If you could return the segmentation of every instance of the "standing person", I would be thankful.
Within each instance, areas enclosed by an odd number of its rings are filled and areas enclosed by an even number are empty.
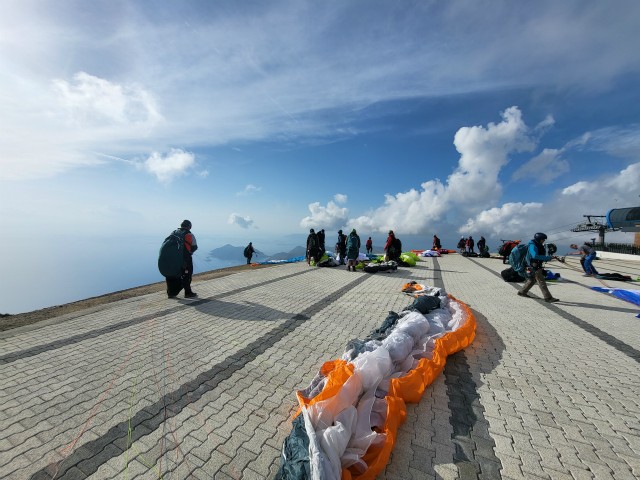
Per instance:
[[[325,251],[325,233],[324,229],[321,229],[317,234],[319,245],[320,252],[320,256],[324,255]]]
[[[369,237],[366,243],[366,248],[367,254],[371,254],[372,252],[372,239],[373,238]]]
[[[477,244],[479,251],[480,254],[484,253],[484,252],[486,245],[486,241],[484,237],[482,235],[480,239],[477,243]]]
[[[398,246],[398,241],[392,229],[391,231],[390,229],[387,240],[385,244],[384,251],[386,252],[385,257],[385,261],[389,261],[391,260],[395,261],[399,260],[401,252]]]
[[[353,228],[347,240],[347,261],[348,259],[347,268],[348,271],[352,269],[355,273],[356,269],[357,259],[359,255],[359,250],[361,245],[359,236],[357,234],[356,230]]]
[[[338,236],[337,247],[339,255],[340,261],[340,265],[344,265],[346,256],[347,248],[347,236],[343,234],[343,230],[338,230]]]
[[[435,250],[439,250],[442,248],[441,245],[440,239],[434,233],[433,240],[433,244],[432,249]]]
[[[461,254],[465,251],[466,245],[466,241],[465,237],[461,237],[461,238],[457,244],[457,248],[459,249],[459,253],[461,253]]]
[[[473,236],[469,236],[466,241],[466,249],[467,253],[475,253],[474,250],[475,243],[472,237]]]
[[[516,293],[520,296],[529,297],[528,292],[536,282],[537,283],[543,295],[545,301],[549,303],[557,302],[560,300],[553,297],[550,292],[546,283],[544,274],[543,263],[551,260],[555,257],[545,255],[545,250],[544,243],[547,239],[547,235],[543,233],[536,233],[533,238],[528,244],[528,250],[525,258],[527,264],[530,268],[531,272],[527,271],[527,278],[521,290]]]
[[[183,288],[185,291],[185,298],[193,298],[198,297],[196,293],[192,291],[191,286],[193,271],[193,264],[192,255],[198,248],[195,236],[191,233],[192,223],[188,220],[184,220],[174,234],[182,238],[184,242],[183,254],[181,272],[179,277],[166,277],[167,289],[167,294],[169,298],[175,298]]]
[[[317,258],[319,247],[319,241],[317,235],[312,227],[309,234],[307,239],[306,250],[306,259],[309,266],[312,258],[314,263],[319,259]]]
[[[250,264],[251,262],[252,257],[255,252],[255,251],[250,241],[246,248],[245,246],[244,255],[247,260],[247,264]]]
[[[579,251],[574,253],[570,253],[570,255],[581,255],[581,264],[585,273],[584,277],[585,276],[594,276],[599,274],[595,268],[592,263],[596,258],[597,253],[594,247],[585,243],[580,247],[576,244],[571,244],[570,247],[571,248]]]

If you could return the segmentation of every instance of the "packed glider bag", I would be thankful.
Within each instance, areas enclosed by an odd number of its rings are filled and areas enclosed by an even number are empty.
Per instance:
[[[184,262],[184,255],[185,243],[184,239],[187,232],[178,228],[168,236],[161,245],[158,258],[158,267],[161,274],[166,277],[176,277],[181,275]]]

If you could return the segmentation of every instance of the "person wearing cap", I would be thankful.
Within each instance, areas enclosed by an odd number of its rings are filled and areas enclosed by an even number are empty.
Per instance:
[[[359,255],[359,251],[361,244],[359,236],[357,234],[356,229],[352,229],[349,236],[347,240],[347,252],[346,254],[348,262],[347,263],[347,270],[351,270],[354,272],[356,271],[356,267],[357,261]]]
[[[539,286],[545,301],[549,303],[558,302],[559,300],[551,295],[545,280],[545,276],[543,266],[543,262],[551,261],[554,257],[546,255],[544,244],[548,236],[543,233],[536,233],[533,239],[529,242],[526,257],[526,262],[529,268],[527,268],[527,278],[521,290],[516,293],[523,297],[529,297],[528,292],[536,282]]]
[[[338,238],[336,246],[337,247],[337,251],[339,255],[339,261],[340,265],[344,265],[346,256],[347,249],[346,244],[347,240],[347,236],[343,232],[342,230],[338,230]]]
[[[319,250],[319,241],[316,233],[312,227],[309,234],[307,238],[306,249],[306,260],[309,266],[313,258],[314,263],[319,260],[318,254]]]
[[[192,255],[198,248],[195,236],[191,233],[192,223],[188,220],[184,220],[181,224],[178,230],[184,239],[183,260],[182,273],[181,277],[172,278],[166,277],[167,287],[167,293],[169,298],[173,298],[177,296],[180,291],[184,288],[185,292],[185,298],[194,298],[198,296],[191,288],[191,284],[193,272],[193,262]]]

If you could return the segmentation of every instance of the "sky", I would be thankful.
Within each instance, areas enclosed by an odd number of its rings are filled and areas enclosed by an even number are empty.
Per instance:
[[[245,245],[249,241],[268,254],[302,245],[310,228],[324,228],[331,240],[339,229],[353,229],[380,245],[391,228],[413,248],[428,248],[435,233],[452,249],[460,236],[485,237],[494,251],[505,238],[529,238],[540,230],[560,244],[591,239],[597,234],[569,232],[588,215],[605,215],[609,209],[640,205],[640,3],[634,0],[513,2],[496,0],[402,1],[138,1],[3,0],[0,21],[0,217],[4,225],[2,271],[14,272],[0,280],[0,313],[15,313],[160,280],[155,264],[160,243],[184,219],[190,219],[202,253],[196,253],[196,270],[213,268],[205,253],[224,244]],[[633,235],[609,232],[607,241],[633,242]]]

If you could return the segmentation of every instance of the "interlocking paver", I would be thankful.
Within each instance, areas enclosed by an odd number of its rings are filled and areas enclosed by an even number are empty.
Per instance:
[[[395,450],[381,478],[423,479],[440,478],[637,478],[640,470],[640,374],[639,363],[640,337],[629,303],[588,290],[593,280],[581,278],[574,263],[556,266],[566,280],[550,287],[564,301],[553,306],[516,296],[514,287],[498,277],[503,263],[492,259],[470,259],[451,255],[420,261],[415,268],[371,275],[295,264],[244,272],[199,284],[200,301],[168,300],[160,293],[122,301],[0,334],[3,347],[0,363],[0,476],[23,478],[58,470],[67,478],[249,478],[270,478],[276,472],[283,439],[288,435],[297,406],[294,391],[307,385],[323,362],[340,356],[348,339],[364,337],[384,319],[389,310],[401,311],[410,301],[399,289],[409,280],[443,287],[472,308],[479,322],[475,342],[454,357],[416,405],[407,405],[407,420],[399,429]]]

